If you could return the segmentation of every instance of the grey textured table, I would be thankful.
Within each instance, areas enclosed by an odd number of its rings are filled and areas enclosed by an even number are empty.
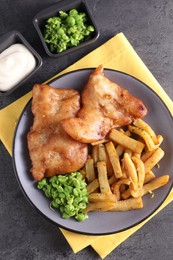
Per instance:
[[[100,33],[99,40],[93,45],[70,55],[57,59],[53,59],[48,57],[43,49],[32,23],[33,16],[41,9],[57,1],[51,0],[36,0],[32,1],[26,0],[0,0],[0,35],[15,29],[20,31],[43,58],[43,66],[25,85],[20,91],[16,91],[8,97],[0,99],[0,108],[3,108],[29,91],[36,82],[40,83],[44,81],[73,63],[120,31],[124,33],[139,55],[168,94],[173,100],[173,90],[172,86],[173,78],[172,68],[173,60],[173,0],[123,0],[95,0],[87,0],[87,1],[99,27]],[[5,260],[37,260],[42,259],[46,260],[65,259],[100,259],[90,246],[75,255],[58,228],[39,215],[35,209],[28,203],[21,190],[14,175],[11,158],[5,149],[2,143],[0,143],[0,250],[0,259]],[[143,227],[135,233],[111,253],[106,259],[110,260],[143,259],[172,260],[173,250],[173,202],[164,209]]]

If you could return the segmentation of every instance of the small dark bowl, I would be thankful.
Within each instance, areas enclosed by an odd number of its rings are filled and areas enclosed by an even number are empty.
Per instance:
[[[79,49],[95,42],[99,36],[99,32],[96,25],[92,15],[85,1],[83,0],[75,0],[71,1],[67,0],[63,0],[39,12],[34,18],[33,23],[37,31],[45,50],[47,54],[51,57],[59,57],[65,54],[71,53],[71,52]],[[44,29],[47,19],[51,17],[57,16],[59,11],[62,11],[67,12],[74,8],[78,10],[80,12],[85,12],[88,18],[89,23],[95,28],[95,30],[92,34],[90,39],[83,42],[78,45],[79,46],[72,47],[62,52],[56,53],[52,53],[49,48],[44,39]]]
[[[14,44],[19,43],[23,44],[34,56],[36,60],[36,66],[33,71],[29,74],[22,80],[9,90],[4,92],[0,91],[0,97],[3,96],[7,96],[9,95],[15,90],[19,87],[27,80],[40,68],[42,64],[42,60],[40,56],[31,46],[21,34],[17,31],[12,31],[4,35],[0,38],[0,53],[2,52],[9,47]]]

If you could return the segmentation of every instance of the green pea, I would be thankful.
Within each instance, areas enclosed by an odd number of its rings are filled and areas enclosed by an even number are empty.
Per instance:
[[[76,196],[76,198],[79,194],[78,189],[74,188],[73,191],[74,196]]]
[[[59,203],[57,203],[54,199],[51,203],[51,206],[55,208],[59,208]]]
[[[62,35],[65,33],[63,28],[59,28],[57,31],[57,34]]]
[[[68,193],[72,193],[73,189],[71,186],[65,186],[64,189],[65,192]]]
[[[47,23],[51,23],[53,19],[52,17],[48,19],[47,22]]]
[[[47,184],[47,182],[45,178],[39,182],[37,186],[38,189],[43,189],[43,186],[44,188]]]
[[[63,194],[62,192],[64,191],[63,187],[59,185],[57,185],[56,188],[58,192],[58,193],[62,193]]]
[[[73,205],[74,200],[73,196],[72,198],[71,196],[68,200],[67,198],[67,204],[71,205],[72,203]]]
[[[81,209],[85,209],[86,208],[86,204],[82,202],[80,204],[79,202],[79,206]]]
[[[87,30],[91,32],[94,32],[94,27],[90,25],[90,26],[87,27]]]
[[[44,191],[45,195],[47,198],[51,198],[51,187],[47,186],[46,190],[45,188]]]
[[[75,20],[73,16],[68,16],[66,19],[66,21],[69,27],[76,25],[75,24]]]
[[[69,15],[67,13],[63,11],[59,11],[60,16],[61,18],[65,18]]]
[[[76,178],[73,179],[73,184],[76,188],[80,187],[80,181]]]
[[[52,182],[57,183],[58,183],[58,180],[56,176],[52,176],[51,178],[50,176],[49,182],[54,183]]]
[[[62,217],[65,219],[69,219],[70,217],[70,215],[66,213],[63,213]]]
[[[65,211],[68,213],[69,212],[74,211],[74,206],[72,205],[66,205],[65,207]]]
[[[82,197],[77,197],[73,200],[78,203],[82,201]]]
[[[79,214],[75,217],[79,222],[83,221],[89,217],[85,214],[81,213]]]
[[[52,195],[53,200],[54,199],[58,198],[59,194],[60,193],[56,190],[51,193]]]
[[[88,202],[88,197],[83,197],[83,200],[82,200],[86,205]]]
[[[78,15],[78,11],[76,9],[72,9],[69,11],[69,15],[74,17]]]
[[[65,198],[65,194],[62,192],[60,193],[59,194],[60,199],[61,198]]]

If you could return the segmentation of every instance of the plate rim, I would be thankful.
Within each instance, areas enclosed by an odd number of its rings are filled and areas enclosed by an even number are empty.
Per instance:
[[[19,125],[24,113],[27,108],[31,103],[32,99],[32,96],[27,102],[22,111],[18,119],[15,129],[13,137],[12,148],[12,159],[13,169],[15,173],[16,178],[21,189],[25,197],[29,202],[31,206],[35,208],[38,213],[50,222],[59,227],[69,231],[72,232],[85,235],[90,235],[94,236],[107,235],[115,234],[131,229],[145,221],[147,219],[151,217],[161,206],[167,198],[169,195],[173,187],[173,180],[171,180],[171,184],[169,189],[162,200],[160,202],[157,207],[154,208],[149,214],[133,224],[129,226],[116,231],[102,232],[95,233],[84,231],[82,231],[67,227],[54,221],[46,215],[39,209],[37,207],[32,201],[27,194],[24,188],[23,187],[18,175],[16,166],[15,157],[15,145],[17,132]],[[127,73],[118,70],[107,68],[105,67],[103,71],[112,71],[129,77],[135,80],[141,84],[143,85],[157,96],[161,102],[164,106],[173,122],[173,116],[170,111],[168,107],[160,96],[150,87],[145,83],[137,78]],[[51,79],[45,83],[41,83],[50,85],[55,82],[61,78],[70,74],[71,74],[82,71],[91,71],[97,68],[95,67],[91,67],[87,68],[84,68],[78,69],[64,73],[59,76],[55,78]]]

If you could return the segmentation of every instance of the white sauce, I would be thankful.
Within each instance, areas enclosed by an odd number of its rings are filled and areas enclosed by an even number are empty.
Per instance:
[[[23,79],[30,73],[33,71],[36,65],[36,61],[32,53],[22,44],[17,43],[12,45],[1,53],[0,54],[0,91],[7,91],[11,89],[12,88]]]

